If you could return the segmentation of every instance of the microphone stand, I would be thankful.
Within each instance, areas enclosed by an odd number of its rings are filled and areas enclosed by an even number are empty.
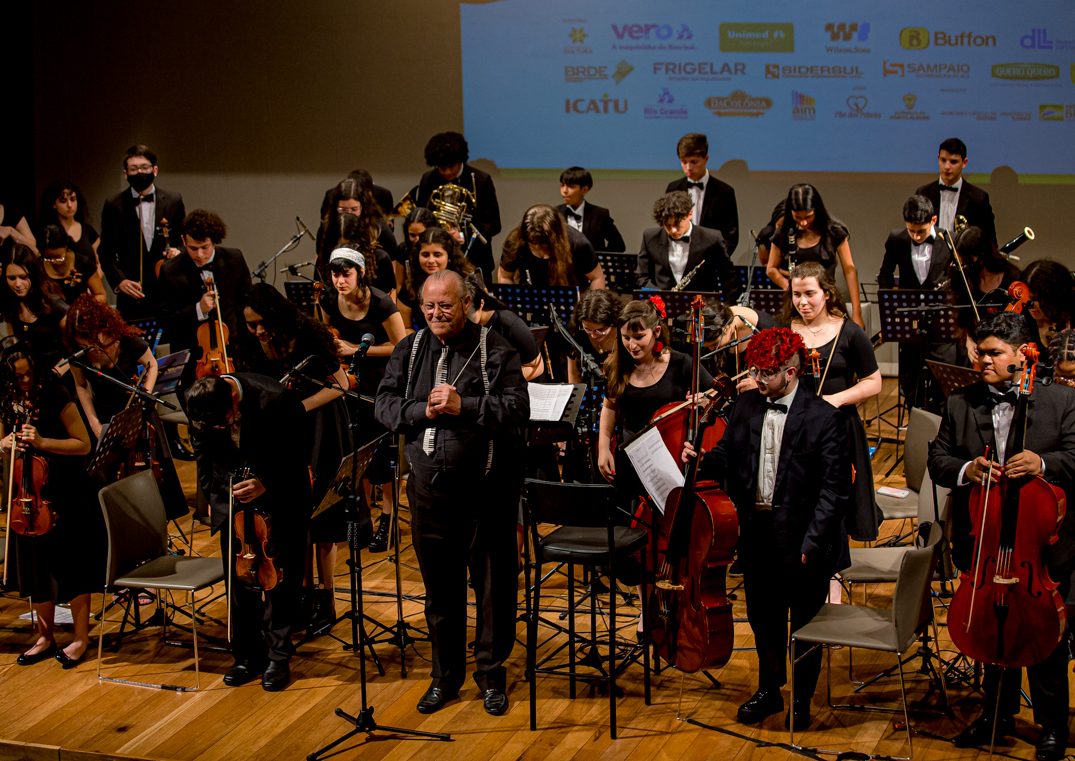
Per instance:
[[[299,243],[307,233],[301,230],[292,236],[284,246],[268,259],[259,263],[251,275],[264,282],[266,272],[280,256],[296,248]]]
[[[758,259],[758,252],[757,237],[755,231],[751,228],[750,233],[755,243],[753,252],[751,262],[747,267],[746,287],[744,293],[739,296],[738,305],[743,306],[749,306],[749,302],[752,289],[753,279],[753,273],[756,267],[756,263]],[[709,357],[702,357],[704,359]]]
[[[581,373],[592,398],[592,402],[588,407],[587,414],[585,443],[586,447],[585,459],[590,483],[597,482],[596,464],[593,460],[593,432],[597,425],[597,400],[594,390],[604,378],[603,372],[594,358],[586,352],[561,322],[554,306],[550,303],[549,308],[553,328],[578,355]]]

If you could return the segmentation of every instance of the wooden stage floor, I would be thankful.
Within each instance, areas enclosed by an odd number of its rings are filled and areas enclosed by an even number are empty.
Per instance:
[[[293,684],[282,693],[265,693],[257,682],[237,689],[224,686],[220,677],[232,663],[228,654],[202,650],[202,692],[181,693],[97,682],[96,640],[90,658],[71,672],[51,661],[20,668],[14,660],[33,641],[26,622],[18,618],[28,610],[26,603],[8,596],[0,599],[0,759],[81,759],[120,758],[192,760],[239,759],[300,759],[347,731],[350,725],[333,714],[337,707],[354,714],[360,703],[357,657],[332,638],[323,637],[302,645],[292,662]],[[539,677],[539,732],[528,730],[528,686],[523,680],[525,627],[522,623],[509,671],[510,711],[503,717],[487,716],[473,681],[465,686],[460,699],[432,716],[418,714],[414,706],[429,684],[429,643],[417,642],[405,649],[409,675],[400,677],[400,652],[390,643],[375,646],[387,672],[379,676],[371,663],[368,695],[379,723],[452,735],[451,742],[398,738],[384,731],[354,737],[327,757],[343,759],[628,759],[638,761],[665,759],[795,759],[803,755],[790,749],[781,713],[752,728],[735,723],[735,709],[755,689],[755,660],[741,593],[735,603],[737,649],[727,666],[714,671],[719,688],[700,675],[683,676],[669,669],[654,677],[652,706],[643,705],[641,667],[632,667],[620,678],[619,740],[609,739],[607,697],[580,684],[578,698],[569,700],[567,679]],[[834,712],[824,707],[824,672],[814,703],[814,724],[796,739],[812,747],[905,757],[908,750],[900,715],[872,712]],[[104,652],[104,667],[110,676],[194,685],[191,651],[160,645],[156,628],[126,638],[119,653]],[[949,741],[978,710],[981,696],[965,685],[950,686],[954,716],[914,713],[916,759],[985,759],[986,752],[956,749]],[[386,556],[363,553],[367,612],[380,622],[396,623],[394,571]],[[1019,715],[1018,738],[997,749],[1006,758],[1033,759],[1037,733],[1027,708]],[[894,677],[855,697],[865,705],[899,704],[899,683]],[[901,484],[900,469],[883,479],[895,456],[893,444],[884,442],[873,462],[878,483]],[[833,652],[833,693],[838,700],[849,697],[846,649]],[[419,595],[422,587],[409,543],[402,556],[402,585],[405,596]],[[856,676],[868,675],[892,663],[860,650],[855,655]],[[923,700],[929,686],[916,661],[909,666],[910,700]],[[424,629],[421,603],[407,599],[404,605],[406,622]],[[194,537],[195,550],[211,553],[217,544],[200,526]],[[633,639],[636,611],[621,607],[624,639]],[[892,594],[890,585],[869,589],[871,604],[885,604]],[[223,621],[225,605],[220,600],[208,606],[207,614]],[[956,655],[942,628],[942,655],[949,660]],[[210,622],[201,632],[223,637],[224,627]],[[555,576],[549,587],[563,596],[564,578]],[[332,634],[349,639],[350,626],[340,623]],[[192,466],[181,464],[184,484],[192,484]],[[346,588],[347,579],[341,551],[339,587]],[[926,704],[938,708],[940,697],[931,694]],[[347,595],[343,588],[337,605],[343,611]]]

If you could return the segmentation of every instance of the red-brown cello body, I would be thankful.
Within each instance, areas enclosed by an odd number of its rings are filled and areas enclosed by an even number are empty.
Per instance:
[[[962,573],[948,613],[949,634],[960,651],[977,660],[1004,667],[1027,667],[1042,662],[1055,650],[1066,628],[1066,606],[1045,564],[1045,549],[1057,541],[1059,528],[1066,511],[1064,492],[1039,476],[1015,480],[1002,475],[998,485],[977,485],[970,494],[970,512],[975,540],[971,571]],[[1015,444],[1007,454],[1008,458],[1023,450],[1028,402],[1033,385],[1037,352],[1033,345],[1024,350],[1026,365],[1012,424]]]

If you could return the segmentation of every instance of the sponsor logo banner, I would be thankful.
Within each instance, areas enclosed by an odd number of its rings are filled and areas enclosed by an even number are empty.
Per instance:
[[[656,103],[645,105],[643,109],[643,117],[647,120],[686,120],[689,114],[688,107],[677,103],[675,96],[669,88],[664,87],[659,91]]]
[[[834,112],[835,119],[880,119],[882,113],[868,110],[869,101],[866,95],[854,93],[845,98],[846,110],[839,109]]]
[[[861,67],[857,65],[804,65],[768,63],[765,67],[765,79],[860,79],[863,74]]]
[[[824,29],[828,37],[828,42],[825,47],[826,52],[830,54],[866,54],[871,52],[871,47],[865,43],[869,40],[871,26],[869,22],[856,21],[852,22],[841,21],[825,23]]]
[[[907,77],[922,79],[946,78],[959,79],[970,78],[970,65],[966,63],[945,62],[941,63],[921,63],[892,61],[885,59],[882,66],[882,73],[884,78],[894,76],[902,78]]]
[[[801,92],[793,90],[791,95],[792,105],[792,119],[795,121],[814,121],[816,117],[816,99],[813,97]]]
[[[705,99],[704,106],[716,116],[721,117],[758,117],[767,112],[772,106],[772,101],[769,97],[753,96],[742,90],[736,90],[726,96],[710,96]]]
[[[744,62],[726,62],[700,61],[657,61],[652,63],[652,74],[662,76],[671,81],[729,81],[735,77],[745,76],[747,68]]]
[[[930,119],[929,114],[916,108],[918,101],[918,96],[913,93],[906,93],[900,98],[903,108],[896,111],[889,115],[889,120],[912,121],[926,121]]]
[[[611,48],[622,50],[693,50],[697,47],[693,44],[694,33],[686,23],[679,24],[655,23],[626,23],[622,24],[612,23],[611,30],[615,41]]]
[[[1059,79],[1061,69],[1057,65],[1041,63],[1019,62],[1021,63],[1004,63],[992,65],[991,76],[995,79],[1030,81],[1035,81]]]
[[[719,25],[719,44],[721,52],[744,53],[771,52],[794,52],[794,25],[790,23],[726,22]]]
[[[611,98],[606,92],[598,98],[565,98],[565,114],[587,114],[602,115],[623,114],[628,112],[628,100],[624,98]]]

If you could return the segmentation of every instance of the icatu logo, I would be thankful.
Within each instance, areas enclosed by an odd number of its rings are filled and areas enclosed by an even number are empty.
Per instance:
[[[628,99],[610,98],[606,92],[599,98],[588,99],[584,98],[565,98],[565,113],[572,114],[625,114],[628,110]]]

